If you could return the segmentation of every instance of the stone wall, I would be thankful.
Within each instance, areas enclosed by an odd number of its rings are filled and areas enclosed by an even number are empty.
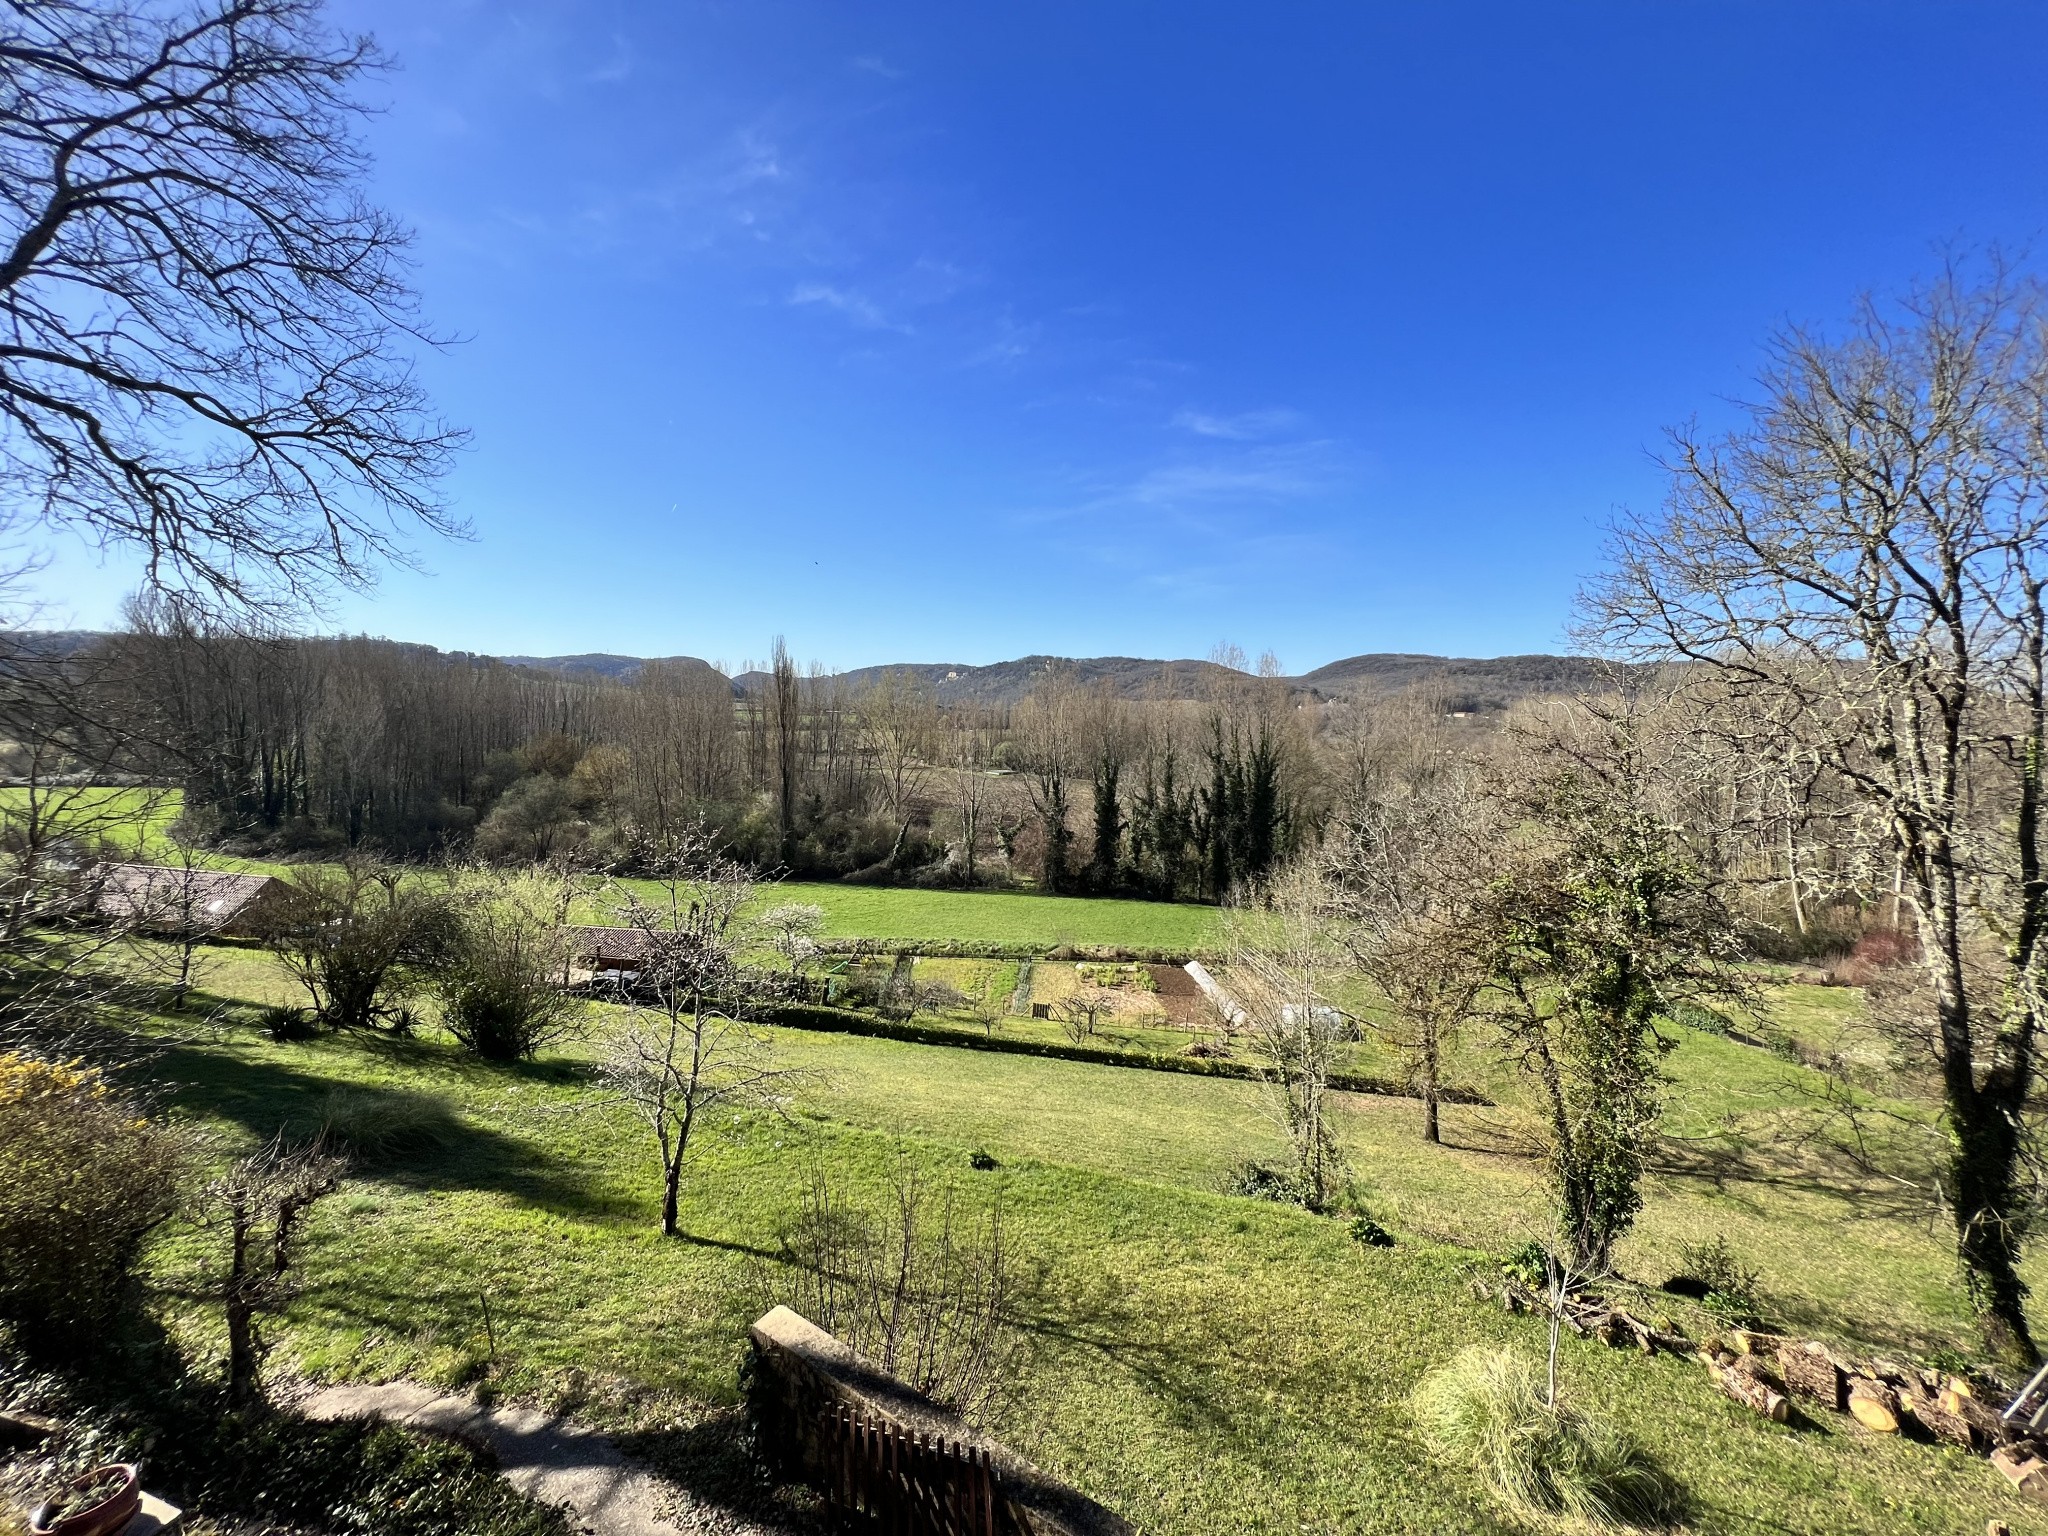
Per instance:
[[[753,1355],[750,1396],[764,1451],[781,1475],[812,1483],[818,1481],[818,1427],[834,1404],[845,1403],[907,1430],[962,1442],[988,1451],[995,1470],[1002,1529],[1023,1536],[1132,1536],[1132,1528],[1121,1517],[1035,1468],[1003,1446],[968,1429],[958,1417],[861,1358],[841,1342],[786,1307],[777,1306],[751,1328]]]

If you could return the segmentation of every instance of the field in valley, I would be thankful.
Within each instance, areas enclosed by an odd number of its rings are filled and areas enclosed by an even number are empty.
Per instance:
[[[1020,1309],[1026,1363],[992,1424],[1014,1446],[1155,1533],[1508,1531],[1470,1470],[1442,1463],[1418,1440],[1405,1399],[1423,1373],[1477,1339],[1540,1350],[1541,1329],[1475,1299],[1470,1283],[1545,1229],[1545,1203],[1517,1077],[1476,1034],[1453,1049],[1447,1077],[1498,1102],[1445,1109],[1445,1147],[1420,1142],[1417,1105],[1402,1097],[1339,1095],[1354,1201],[1397,1235],[1389,1251],[1361,1246],[1347,1223],[1230,1192],[1244,1163],[1285,1154],[1276,1108],[1262,1084],[802,1029],[769,1030],[779,1061],[803,1072],[787,1117],[758,1112],[705,1139],[686,1180],[680,1242],[657,1234],[658,1175],[646,1133],[598,1089],[590,1064],[612,1014],[594,1004],[584,1038],[510,1069],[468,1059],[430,1026],[420,1039],[333,1036],[278,1044],[255,1027],[257,1005],[304,1000],[265,951],[226,944],[201,951],[202,1008],[154,1024],[163,1047],[145,1069],[158,1104],[210,1137],[211,1157],[338,1118],[398,1126],[390,1147],[361,1159],[342,1197],[317,1208],[307,1289],[280,1335],[279,1364],[324,1380],[410,1376],[562,1402],[619,1423],[730,1412],[747,1321],[789,1293],[778,1242],[814,1174],[857,1201],[881,1202],[904,1169],[917,1169],[971,1210],[999,1201],[1011,1249],[1031,1278]],[[1721,1237],[1757,1268],[1775,1321],[1859,1349],[1949,1358],[1972,1347],[1970,1321],[1941,1224],[1910,1196],[1819,1154],[1808,1134],[1822,1083],[1797,1055],[1832,1048],[1860,1017],[1860,994],[1774,974],[1756,1044],[1673,1024],[1663,1142],[1641,1220],[1618,1254],[1623,1273],[1652,1286],[1679,1267],[1682,1246]],[[1773,1427],[1718,1395],[1698,1366],[1566,1339],[1567,1390],[1624,1423],[1689,1490],[1689,1531],[1979,1532],[1990,1517],[2048,1536],[2048,1525],[1980,1460],[1831,1422]],[[1216,910],[1035,896],[784,884],[761,899],[816,901],[830,937],[874,937],[881,947],[1116,945],[1192,951],[1215,944]],[[1004,999],[999,1037],[1057,1046],[1068,1026],[1029,1015],[1032,1001],[1058,1005],[1085,980],[1071,961],[941,957],[916,961],[918,980],[945,983],[964,1001],[918,1020],[965,1040],[988,1031],[972,1001]],[[1208,1029],[1177,1024],[1140,985],[1087,1044],[1155,1054],[1180,1051]],[[205,1351],[219,1347],[210,1318],[175,1302],[201,1256],[189,1235],[165,1242],[154,1273],[183,1333]],[[1402,1064],[1367,1035],[1344,1065],[1396,1077]],[[1641,1304],[1698,1330],[1701,1318],[1651,1293]],[[150,852],[166,818],[161,805],[135,845]]]
[[[1411,1101],[1345,1095],[1341,1130],[1362,1203],[1401,1239],[1391,1251],[1359,1246],[1345,1223],[1225,1192],[1244,1158],[1279,1156],[1283,1137],[1261,1085],[808,1031],[773,1030],[782,1061],[808,1070],[790,1118],[756,1114],[707,1142],[687,1181],[681,1242],[656,1233],[657,1180],[644,1133],[591,1084],[586,1043],[517,1069],[479,1065],[438,1039],[334,1038],[277,1045],[230,1007],[216,1029],[186,1027],[152,1068],[170,1108],[235,1144],[343,1114],[388,1113],[419,1128],[411,1146],[367,1164],[318,1218],[312,1288],[294,1312],[284,1353],[318,1377],[473,1380],[487,1368],[482,1296],[491,1298],[501,1390],[552,1399],[581,1371],[622,1397],[643,1389],[710,1410],[733,1401],[745,1322],[786,1293],[776,1242],[814,1169],[857,1198],[881,1199],[896,1169],[920,1168],[970,1206],[1000,1198],[1013,1249],[1038,1275],[1023,1308],[1029,1361],[994,1426],[1018,1448],[1154,1532],[1503,1530],[1470,1473],[1435,1460],[1415,1437],[1404,1399],[1421,1374],[1476,1338],[1540,1347],[1540,1329],[1474,1300],[1468,1282],[1542,1229],[1542,1198],[1506,1077],[1471,1042],[1458,1067],[1508,1092],[1501,1109],[1449,1109],[1444,1148],[1422,1146]],[[1968,1345],[1968,1319],[1938,1225],[1893,1209],[1768,1132],[1802,1088],[1802,1068],[1760,1048],[1673,1026],[1671,1151],[1620,1265],[1650,1282],[1672,1271],[1680,1243],[1721,1235],[1761,1268],[1773,1310],[1789,1325],[1859,1346],[1926,1351]],[[1565,1341],[1568,1389],[1626,1422],[1692,1493],[1692,1530],[1978,1531],[1993,1513],[2023,1532],[2048,1529],[1982,1462],[1833,1423],[1797,1430],[1768,1425],[1717,1395],[1698,1366]],[[211,950],[206,985],[221,999],[284,1000],[292,988],[259,950]],[[1807,987],[1779,992],[1786,1013],[1821,1031],[1854,1013],[1854,993]],[[168,1282],[192,1256],[173,1244],[160,1259]]]

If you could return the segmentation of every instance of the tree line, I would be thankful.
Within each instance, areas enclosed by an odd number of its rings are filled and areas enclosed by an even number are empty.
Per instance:
[[[801,674],[780,643],[761,686],[742,690],[710,668],[648,662],[631,681],[564,675],[367,637],[300,637],[232,624],[162,596],[131,604],[129,627],[71,658],[51,658],[118,740],[123,771],[183,791],[185,836],[198,843],[283,854],[376,850],[398,858],[459,852],[512,862],[544,860],[574,848],[594,863],[614,864],[701,821],[719,828],[733,854],[756,867],[807,875],[964,884],[1029,880],[1048,890],[1218,901],[1314,838],[1327,805],[1321,712],[1274,678],[1241,674],[1200,700],[1128,700],[1050,669],[1021,706],[941,705],[915,680],[893,672],[857,690],[815,667]],[[75,768],[108,766],[80,740]]]

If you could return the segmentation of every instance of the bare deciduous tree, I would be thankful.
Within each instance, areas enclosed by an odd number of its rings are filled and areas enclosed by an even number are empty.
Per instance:
[[[288,895],[264,916],[265,940],[288,972],[302,985],[318,1019],[336,1029],[366,1029],[397,1016],[397,1002],[420,971],[445,957],[451,937],[450,909],[443,888],[418,874],[366,857],[353,857],[335,865],[302,866],[292,872]]]
[[[1077,1044],[1095,1035],[1102,1020],[1113,1017],[1125,1008],[1127,999],[1114,988],[1097,984],[1082,984],[1059,1003],[1060,1015],[1070,1038]]]
[[[1866,299],[1843,340],[1792,329],[1776,337],[1746,423],[1721,439],[1683,428],[1672,435],[1670,498],[1662,516],[1630,519],[1614,532],[1611,568],[1590,593],[1590,620],[1610,644],[1646,659],[1680,658],[1754,709],[1757,751],[1804,758],[1824,769],[1865,812],[1854,834],[1880,881],[1897,870],[1920,925],[1934,1026],[1925,1035],[1952,1143],[1943,1190],[1971,1293],[1994,1351],[2034,1359],[2019,1265],[2034,1203],[2026,1175],[2029,1106],[2037,1088],[2048,881],[2041,848],[2043,754],[2048,752],[2048,606],[2048,310],[2038,283],[2015,276],[1994,257],[1980,281],[1957,265],[1889,307]],[[1982,985],[1972,981],[1971,954],[1981,940],[2003,958]]]
[[[1341,923],[1338,931],[1356,969],[1382,994],[1393,1012],[1378,1030],[1410,1063],[1412,1082],[1423,1102],[1423,1137],[1433,1144],[1441,1141],[1439,1117],[1444,1049],[1475,1012],[1490,971],[1484,928],[1478,920],[1500,827],[1469,759],[1430,757],[1408,763],[1407,771],[1377,775],[1355,787],[1342,813],[1339,829],[1322,849],[1322,861]]]
[[[228,1237],[228,1264],[218,1286],[229,1333],[229,1393],[236,1406],[249,1406],[258,1394],[264,1349],[259,1320],[284,1309],[298,1288],[292,1269],[297,1259],[303,1221],[313,1205],[337,1189],[346,1164],[317,1144],[291,1149],[281,1139],[237,1163],[206,1190],[205,1203],[210,1218],[224,1226]]]
[[[661,1224],[664,1235],[677,1236],[682,1178],[695,1138],[708,1120],[721,1111],[761,1105],[777,1107],[796,1074],[776,1066],[765,1034],[744,1018],[747,984],[738,958],[753,936],[741,916],[755,889],[750,871],[720,852],[716,838],[701,826],[680,833],[666,845],[644,849],[640,862],[655,893],[651,900],[627,891],[619,905],[620,919],[639,933],[638,973],[628,992],[631,1011],[608,1044],[598,1070],[613,1094],[647,1125],[659,1149],[663,1186]]]
[[[930,694],[913,675],[889,670],[858,700],[858,715],[869,755],[878,772],[889,816],[901,823],[911,817],[937,751],[938,710]]]
[[[432,417],[404,347],[421,338],[404,259],[407,232],[362,196],[367,159],[356,135],[363,78],[382,64],[370,40],[333,35],[313,0],[43,1],[10,9],[0,48],[0,483],[46,521],[141,550],[150,582],[245,607],[293,603],[333,580],[363,584],[378,561],[398,557],[406,525],[456,531],[433,487],[460,437]]]
[[[1328,1002],[1328,992],[1344,966],[1320,872],[1303,863],[1283,870],[1258,891],[1259,903],[1231,910],[1226,925],[1230,988],[1242,1012],[1241,1024],[1276,1091],[1281,1121],[1293,1153],[1293,1184],[1300,1201],[1311,1209],[1326,1209],[1339,1188],[1346,1166],[1333,1119],[1330,1081],[1341,1045],[1349,1031],[1348,1021]]]
[[[986,730],[974,712],[963,708],[949,712],[945,724],[945,758],[949,776],[951,806],[957,820],[960,836],[958,846],[961,872],[969,885],[977,879],[977,859],[993,797],[986,767],[987,753]]]
[[[962,1211],[951,1187],[936,1190],[916,1169],[900,1165],[893,1176],[890,1204],[877,1213],[851,1202],[815,1168],[798,1217],[782,1237],[783,1256],[791,1271],[792,1300],[796,1310],[893,1375],[972,1420],[985,1416],[1015,1375],[1022,1344],[1011,1317],[1018,1282],[1005,1240],[1000,1203],[972,1212]]]
[[[1049,893],[1064,890],[1068,884],[1072,833],[1070,825],[1072,781],[1079,768],[1080,705],[1072,681],[1059,672],[1049,674],[1015,712],[1017,762],[1027,777],[1033,808],[1044,836],[1042,884]]]

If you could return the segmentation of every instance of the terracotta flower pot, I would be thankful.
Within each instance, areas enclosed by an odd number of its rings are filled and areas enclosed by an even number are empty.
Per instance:
[[[114,1536],[136,1515],[141,1505],[140,1468],[133,1464],[119,1464],[96,1469],[73,1480],[67,1487],[78,1490],[102,1479],[108,1491],[99,1502],[53,1521],[46,1519],[47,1504],[32,1514],[30,1529],[34,1536]],[[109,1477],[108,1473],[120,1473],[119,1481]]]

